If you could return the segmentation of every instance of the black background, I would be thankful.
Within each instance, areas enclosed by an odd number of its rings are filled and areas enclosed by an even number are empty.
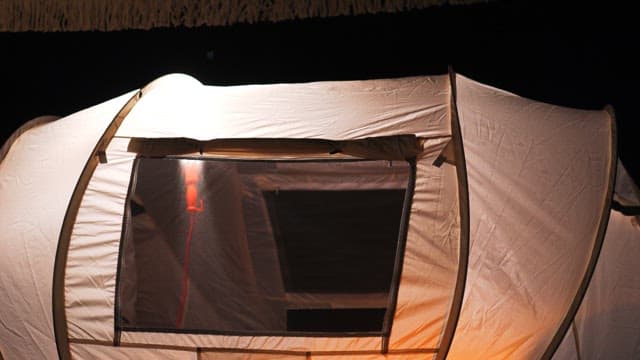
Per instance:
[[[640,129],[636,101],[640,39],[633,20],[626,20],[632,10],[602,3],[588,8],[582,2],[559,8],[555,3],[498,1],[475,5],[431,7],[425,10],[386,14],[287,21],[279,23],[243,24],[221,27],[155,29],[148,31],[41,33],[0,33],[1,57],[0,77],[3,87],[1,144],[21,124],[39,115],[66,115],[143,86],[157,77],[174,72],[186,73],[209,85],[221,85],[381,78],[445,73],[449,64],[456,71],[475,80],[537,100],[565,106],[600,110],[607,104],[612,104],[616,112],[620,156],[636,180],[640,178],[640,162],[636,160],[640,145],[635,139]]]

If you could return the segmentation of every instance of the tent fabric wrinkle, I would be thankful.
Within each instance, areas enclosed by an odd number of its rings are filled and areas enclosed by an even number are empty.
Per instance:
[[[582,279],[573,299],[563,319],[554,336],[543,354],[543,359],[551,359],[562,341],[563,337],[574,322],[574,319],[588,288],[588,286],[596,266],[602,247],[607,228],[609,218],[612,207],[612,202],[615,185],[615,178],[617,166],[617,147],[616,124],[615,117],[612,109],[605,108],[610,117],[611,134],[609,142],[609,146],[610,158],[609,157],[606,191],[601,200],[601,213],[589,261],[583,275]],[[580,350],[576,353],[580,356]],[[574,328],[574,333],[578,331]],[[578,341],[577,346],[581,346]]]
[[[71,343],[70,348],[71,354],[73,358],[82,359],[94,359],[107,358],[115,360],[144,359],[190,360],[196,360],[201,359],[196,351],[187,351],[160,349],[138,348],[134,348],[116,347],[105,345]]]
[[[0,163],[4,159],[14,142],[24,133],[31,129],[46,123],[54,121],[59,119],[59,116],[53,116],[41,116],[28,121],[11,134],[11,135],[0,148]]]
[[[611,119],[605,111],[577,111],[536,102],[457,76],[458,104],[469,179],[471,226],[471,244],[467,288],[459,324],[449,355],[450,359],[470,357],[525,359],[540,357],[558,328],[576,292],[589,260],[600,218],[609,175],[611,126]],[[563,153],[563,157],[550,160],[549,153]]]
[[[41,118],[20,129],[0,150],[0,350],[6,359],[322,359],[536,359],[544,356],[557,360],[640,357],[640,281],[636,260],[640,255],[639,190],[617,158],[612,112],[573,109],[535,101],[455,74],[369,80],[210,87],[187,75],[173,74],[158,79],[140,89],[60,119]]]
[[[447,76],[415,77],[387,80],[324,82],[297,84],[254,85],[221,87],[199,85],[196,81],[185,84],[184,78],[170,74],[144,94],[118,131],[117,136],[136,138],[172,138],[183,137],[200,140],[247,138],[309,138],[335,140],[348,140],[395,135],[413,134],[419,137],[449,136],[448,98],[449,93]],[[189,127],[182,126],[185,119],[189,119]],[[179,86],[173,87],[174,80],[179,82]]]

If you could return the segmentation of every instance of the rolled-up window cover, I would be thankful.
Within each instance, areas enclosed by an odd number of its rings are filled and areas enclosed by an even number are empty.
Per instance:
[[[127,150],[145,156],[157,156],[180,155],[199,153],[208,153],[222,155],[244,156],[248,157],[257,156],[294,156],[307,155],[311,157],[325,156],[329,154],[340,154],[353,157],[369,159],[390,160],[404,160],[414,158],[420,154],[423,148],[420,139],[413,135],[400,135],[396,136],[376,137],[354,140],[340,141],[316,139],[220,139],[205,141],[201,141],[185,138],[164,138],[160,139],[138,138],[132,138]]]

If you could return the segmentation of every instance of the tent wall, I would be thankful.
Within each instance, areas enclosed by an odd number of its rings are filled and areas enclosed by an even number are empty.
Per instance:
[[[433,161],[418,161],[416,186],[405,253],[397,306],[389,346],[390,350],[411,349],[434,349],[439,347],[439,341],[443,333],[456,283],[460,230],[457,177],[455,167],[447,163],[439,168],[432,165]]]
[[[624,215],[616,211],[612,211],[601,255],[589,288],[575,319],[575,328],[581,360],[597,359],[635,359],[640,357],[640,278],[640,272],[636,271],[640,254],[640,226],[636,217]],[[577,351],[575,345],[572,353],[559,353],[553,358],[559,360],[572,359]],[[565,341],[573,342],[565,336]]]
[[[86,190],[75,222],[69,247],[65,277],[65,303],[69,339],[87,339],[107,341],[114,341],[114,316],[116,273],[122,228],[123,213],[133,162],[135,155],[125,151],[129,140],[115,138],[107,149],[107,163],[98,165]]]
[[[0,338],[3,354],[8,359],[18,358],[49,359],[57,358],[52,321],[52,276],[58,239],[68,203],[79,175],[90,153],[104,129],[118,110],[131,95],[127,94],[65,118],[29,130],[16,139],[0,166],[0,202],[2,209],[0,224],[0,309]]]
[[[122,360],[142,359],[155,360],[196,360],[201,359],[196,351],[189,351],[162,349],[139,348],[127,347],[115,347],[107,345],[70,343],[71,356],[75,359],[99,359]]]
[[[610,180],[609,171],[615,162],[612,153],[612,120],[607,112],[574,110],[540,103],[480,84],[460,76],[457,85],[458,106],[467,166],[470,198],[471,244],[467,285],[462,311],[449,359],[486,358],[530,359],[540,357],[557,331],[576,293],[587,267],[606,202]]]

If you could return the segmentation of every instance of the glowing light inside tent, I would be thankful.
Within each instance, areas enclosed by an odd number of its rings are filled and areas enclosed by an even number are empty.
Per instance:
[[[176,328],[182,328],[183,324],[188,296],[189,284],[189,270],[191,247],[194,225],[195,225],[196,213],[201,212],[204,208],[203,200],[198,195],[198,189],[201,178],[202,168],[202,161],[196,160],[189,160],[185,159],[180,161],[180,167],[183,173],[185,189],[186,211],[190,213],[189,220],[189,227],[185,244],[183,267],[183,276],[182,287],[176,320]]]
[[[194,213],[202,211],[204,207],[203,200],[198,198],[198,188],[202,170],[202,162],[197,160],[181,160],[180,165],[183,172],[185,186],[186,208],[187,212]]]

